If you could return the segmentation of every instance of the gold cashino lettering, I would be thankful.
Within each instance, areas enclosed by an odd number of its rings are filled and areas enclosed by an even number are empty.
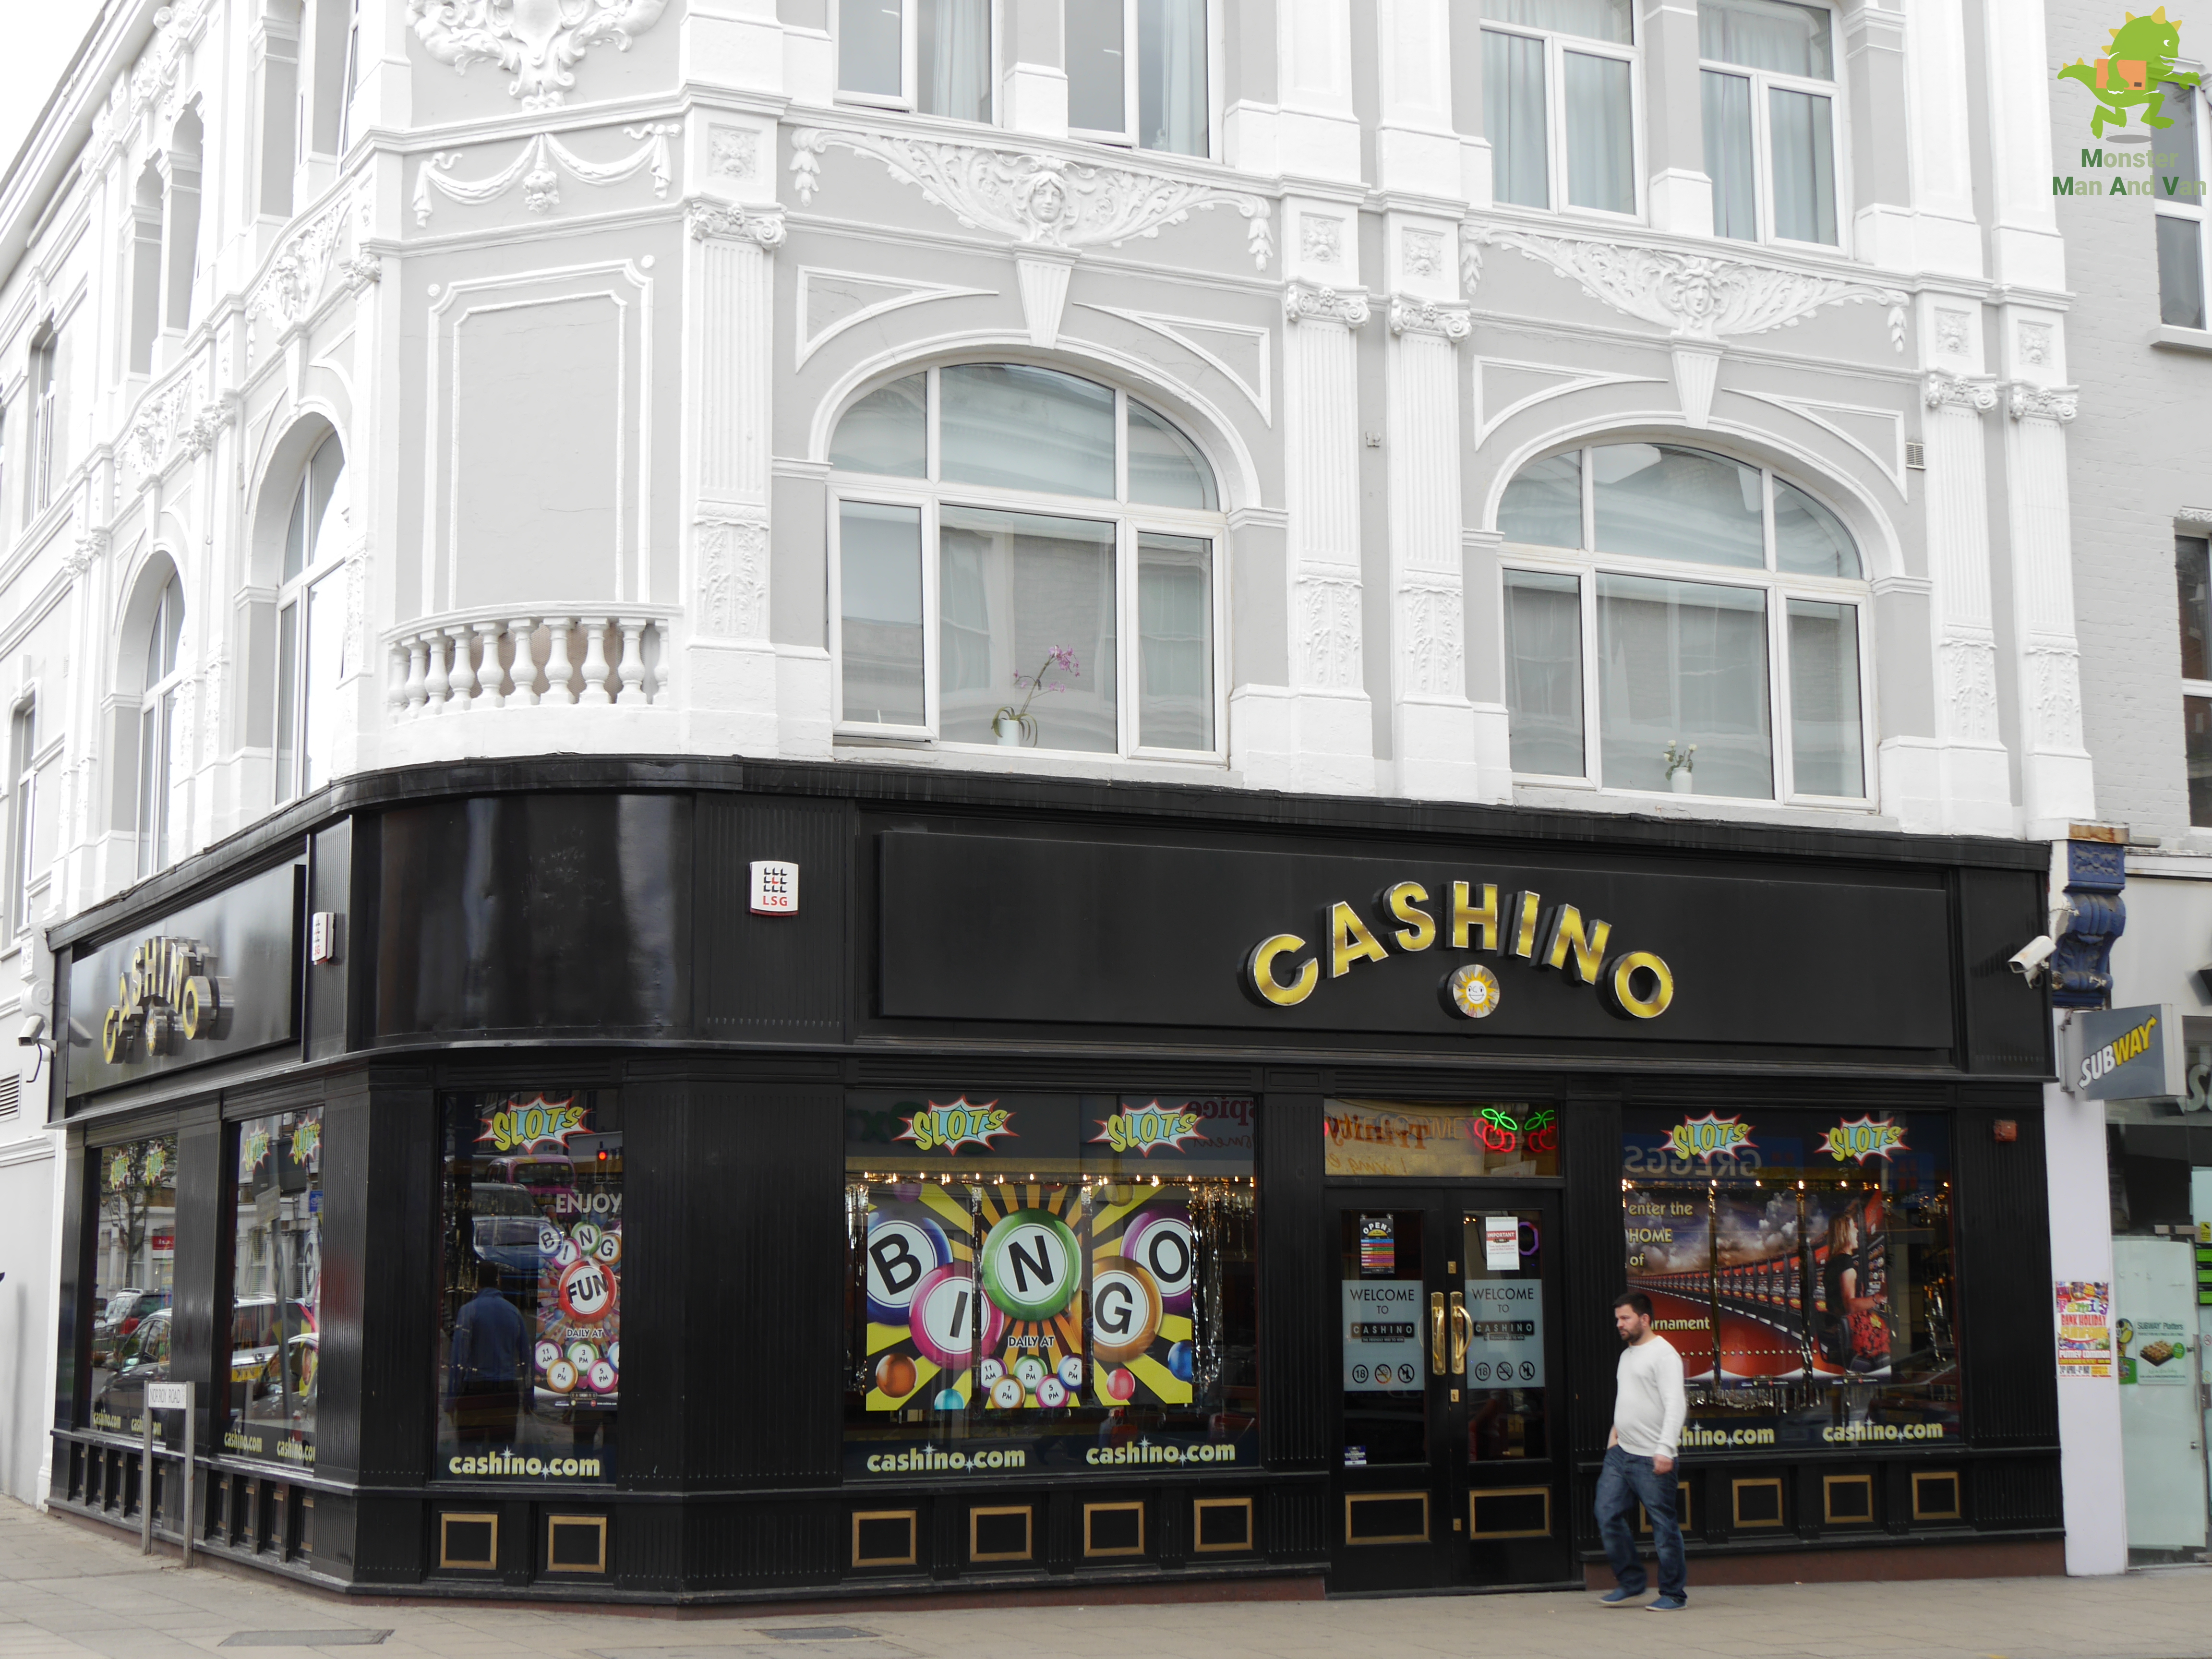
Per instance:
[[[101,1026],[101,1054],[109,1064],[128,1064],[144,1058],[182,1053],[186,1042],[216,1039],[223,1033],[229,1004],[229,981],[213,974],[214,953],[197,940],[153,935],[133,947],[118,977],[115,1001],[106,1009]]]

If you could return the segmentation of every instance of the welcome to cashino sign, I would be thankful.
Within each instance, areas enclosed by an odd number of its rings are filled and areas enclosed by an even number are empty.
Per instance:
[[[2176,125],[2176,118],[2164,112],[2169,99],[2188,99],[2199,83],[2199,75],[2177,69],[2179,21],[2168,19],[2162,5],[2148,15],[2127,15],[2112,32],[2107,51],[2093,61],[2081,57],[2058,70],[2057,79],[2080,82],[2094,100],[2088,122],[2093,144],[2081,148],[2078,174],[2053,174],[2054,196],[2154,196],[2168,199],[2205,195],[2205,182],[2197,173],[2193,121],[2181,127],[2181,143],[2159,149],[2157,135]]]

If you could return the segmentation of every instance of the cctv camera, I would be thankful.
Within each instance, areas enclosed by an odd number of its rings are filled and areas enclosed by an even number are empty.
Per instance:
[[[2055,952],[2057,943],[2050,934],[2039,935],[2010,957],[2008,964],[2013,971],[2023,976],[2032,987],[2038,982],[2045,966]]]
[[[33,1012],[26,1018],[18,1038],[19,1046],[33,1046],[40,1042],[46,1027],[46,1016]]]

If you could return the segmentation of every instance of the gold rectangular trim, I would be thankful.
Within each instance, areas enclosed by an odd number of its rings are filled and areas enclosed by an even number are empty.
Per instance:
[[[1346,1494],[1344,1500],[1344,1537],[1346,1547],[1357,1547],[1431,1541],[1430,1494],[1425,1491]],[[1354,1506],[1361,1503],[1417,1500],[1422,1504],[1422,1530],[1417,1534],[1395,1534],[1364,1537],[1354,1537],[1352,1517]]]
[[[1692,1489],[1686,1479],[1677,1481],[1678,1501],[1677,1519],[1678,1529],[1686,1534],[1693,1530]],[[1652,1529],[1650,1514],[1639,1500],[1638,1509],[1639,1534],[1649,1534]]]
[[[1085,1503],[1083,1509],[1084,1526],[1084,1554],[1086,1559],[1141,1556],[1145,1553],[1145,1504],[1140,1501],[1126,1502]],[[1093,1517],[1098,1514],[1135,1511],[1138,1522],[1138,1538],[1135,1546],[1103,1548],[1094,1547],[1091,1539]]]
[[[1033,1557],[1033,1511],[1030,1505],[979,1506],[969,1509],[969,1561],[978,1563],[1030,1560]],[[1018,1515],[1023,1517],[1024,1542],[1019,1552],[982,1553],[978,1547],[979,1523],[981,1517]]]
[[[1468,1534],[1471,1539],[1507,1539],[1528,1537],[1549,1537],[1553,1532],[1552,1507],[1552,1490],[1549,1486],[1469,1489]],[[1479,1524],[1477,1506],[1480,1499],[1487,1498],[1539,1496],[1544,1499],[1545,1525],[1540,1529],[1482,1529]]]
[[[1250,1552],[1255,1548],[1255,1520],[1253,1498],[1199,1498],[1194,1499],[1192,1537],[1193,1553]],[[1244,1542],[1235,1544],[1207,1544],[1200,1541],[1203,1529],[1200,1519],[1207,1510],[1242,1510],[1245,1517]]]
[[[440,1516],[440,1569],[489,1571],[497,1567],[499,1516],[496,1512],[461,1512],[441,1511]],[[452,1554],[448,1540],[453,1524],[456,1522],[468,1523],[488,1523],[489,1529],[489,1552],[485,1559],[458,1559]]]
[[[607,1538],[608,1519],[605,1516],[549,1515],[547,1518],[546,1571],[550,1572],[564,1572],[604,1574],[607,1570]],[[591,1565],[558,1563],[555,1559],[554,1534],[560,1529],[576,1530],[592,1529],[596,1534],[596,1560]]]
[[[1832,1525],[1872,1524],[1874,1517],[1873,1478],[1870,1474],[1831,1474],[1823,1477],[1823,1524]],[[1863,1512],[1838,1516],[1836,1511],[1835,1494],[1839,1487],[1855,1486],[1863,1490],[1865,1497]]]
[[[1916,1522],[1936,1520],[1954,1520],[1961,1518],[1962,1482],[1958,1470],[1946,1471],[1914,1471],[1911,1475],[1912,1489],[1912,1519]],[[1923,1482],[1948,1481],[1951,1483],[1951,1508],[1941,1510],[1924,1507],[1922,1497]]]
[[[891,1510],[854,1511],[851,1516],[851,1563],[854,1568],[917,1565],[918,1509]],[[902,1556],[863,1557],[860,1547],[860,1528],[865,1522],[902,1519],[907,1524],[907,1553]]]
[[[1731,1491],[1734,1527],[1738,1529],[1747,1529],[1783,1527],[1786,1522],[1786,1506],[1781,1477],[1747,1477],[1731,1480]],[[1746,1490],[1771,1488],[1775,1492],[1777,1514],[1773,1519],[1748,1521],[1743,1517],[1742,1498]]]

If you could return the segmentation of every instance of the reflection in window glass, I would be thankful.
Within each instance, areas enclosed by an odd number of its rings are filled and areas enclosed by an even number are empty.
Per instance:
[[[902,95],[903,24],[899,0],[838,0],[838,84],[841,91],[893,99]]]
[[[915,374],[892,382],[857,400],[840,419],[830,448],[830,465],[842,470],[921,478],[926,472],[926,374]]]
[[[851,723],[919,726],[925,722],[921,573],[921,515],[920,508],[849,501],[840,504],[840,583],[842,718]]]
[[[1535,462],[1523,468],[1510,483],[1500,502],[1498,525],[1505,541],[1577,549],[1583,545],[1581,470],[1582,451],[1573,450]]]
[[[1461,1261],[1464,1261],[1463,1291],[1469,1323],[1466,1369],[1468,1385],[1468,1454],[1471,1461],[1543,1460],[1548,1456],[1546,1333],[1541,1316],[1545,1233],[1540,1210],[1502,1210],[1486,1204],[1482,1210],[1463,1215]],[[1510,1220],[1515,1224],[1517,1260],[1512,1267],[1492,1267],[1487,1245],[1492,1223]]]
[[[2203,538],[2179,537],[2175,540],[2180,639],[2181,677],[2185,679],[2212,680],[2212,543]]]
[[[316,1460],[316,1417],[320,1329],[321,1111],[313,1109],[245,1121],[236,1127],[235,1206],[229,1357],[228,1413],[222,1448],[229,1455],[313,1468]]]
[[[2157,252],[2162,324],[2171,326],[2199,329],[2205,328],[2201,228],[2197,221],[2163,215],[2155,216]]]
[[[1601,743],[1605,781],[1612,787],[1656,790],[1669,787],[1665,750],[1697,745],[1692,767],[1696,793],[1771,799],[1773,785],[1768,720],[1765,594],[1759,590],[1604,574],[1597,577]]]
[[[1601,551],[1753,568],[1765,565],[1760,471],[1719,455],[1666,445],[1633,444],[1601,447],[1593,450],[1595,546]]]
[[[1504,574],[1507,696],[1511,765],[1516,772],[1577,777],[1584,775],[1580,583],[1573,575],[1510,570]]]
[[[1796,788],[1799,793],[1856,798],[1865,794],[1855,606],[1791,599],[1788,603],[1792,749]]]
[[[1704,155],[1706,170],[1711,179],[1716,235],[1742,240],[1758,239],[1750,79],[1706,70],[1701,75]]]
[[[1208,108],[1206,0],[1139,0],[1138,143],[1141,148],[1200,156],[1208,154]]]
[[[2212,826],[2212,697],[2185,696],[2185,750],[2191,825]]]
[[[1550,207],[1545,92],[1545,46],[1540,39],[1485,29],[1482,33],[1486,135],[1492,149],[1493,198],[1499,203],[1538,208]]]
[[[991,120],[989,0],[916,0],[917,109],[922,113],[981,123]]]
[[[1635,212],[1631,65],[1626,59],[1569,52],[1563,55],[1569,204],[1627,215]]]
[[[1822,8],[1778,0],[1701,0],[1698,7],[1700,55],[1705,58],[1812,79],[1833,79],[1829,14]]]
[[[922,1455],[952,1457],[951,1469],[1084,1470],[1170,1462],[1200,1471],[1256,1468],[1256,1195],[1252,1172],[1255,1103],[1246,1097],[1008,1096],[974,1092],[848,1097],[846,1470],[848,1479],[921,1470]]]
[[[1132,502],[1211,511],[1218,506],[1212,472],[1194,444],[1164,419],[1133,399],[1127,404],[1127,478],[1128,498]]]
[[[1528,1103],[1423,1103],[1366,1099],[1330,1099],[1324,1102],[1325,1173],[1336,1177],[1503,1178],[1550,1177],[1559,1174],[1557,1109]]]
[[[969,364],[940,371],[940,475],[945,481],[1111,499],[1115,494],[1114,393],[1109,387],[1054,371],[1008,364]]]
[[[92,1428],[136,1437],[143,1432],[144,1384],[170,1380],[171,1321],[176,1243],[176,1137],[168,1135],[96,1149],[90,1155],[95,1214],[89,1401]]]
[[[1000,711],[1026,712],[1035,729],[1024,738],[1044,749],[1115,751],[1118,746],[1116,713],[1115,526],[1112,524],[945,506],[939,514],[940,731],[948,742],[997,743],[994,720]]]
[[[1146,747],[1211,751],[1215,746],[1213,728],[1212,543],[1205,539],[1146,532],[1139,537],[1138,602],[1139,629],[1139,742]]]
[[[1778,478],[1774,484],[1776,568],[1783,572],[1857,579],[1863,574],[1855,542],[1832,512],[1799,489]]]
[[[1120,135],[1127,130],[1124,0],[1085,0],[1065,8],[1066,66],[1068,90],[1068,124],[1072,129]]]
[[[1629,0],[1483,0],[1482,15],[1488,20],[1540,28],[1624,45],[1632,40],[1632,21]]]
[[[1835,246],[1838,240],[1831,99],[1824,96],[1777,88],[1769,91],[1775,235],[1782,238]]]
[[[605,1481],[617,1474],[623,1228],[623,1139],[615,1096],[606,1091],[455,1095],[444,1103],[441,1206],[442,1271],[437,1350],[438,1428],[433,1474],[444,1478],[501,1474]]]

